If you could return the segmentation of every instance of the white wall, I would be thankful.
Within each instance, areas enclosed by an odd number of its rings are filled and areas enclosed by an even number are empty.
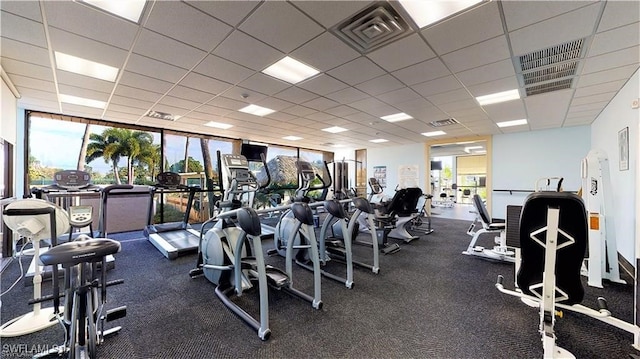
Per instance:
[[[498,135],[493,135],[492,160],[492,189],[534,190],[538,179],[552,177],[564,177],[563,188],[567,191],[577,191],[581,186],[581,160],[586,156],[590,149],[591,136],[589,125],[563,128]],[[506,205],[521,205],[528,193],[507,193],[493,191],[492,196],[492,217],[499,218],[506,218]]]
[[[398,184],[398,172],[401,167],[406,166],[418,166],[418,186],[425,191],[424,184],[426,180],[425,155],[425,145],[421,143],[391,147],[367,148],[367,173],[370,178],[374,172],[374,167],[379,166],[387,166],[387,185],[384,193],[393,198],[395,188]]]
[[[17,102],[16,98],[9,89],[9,88],[4,81],[0,81],[1,85],[0,94],[1,107],[0,120],[0,137],[13,144],[15,149],[16,141],[16,124]]]
[[[607,208],[607,217],[612,216],[614,220],[616,232],[616,239],[618,250],[630,263],[635,263],[634,255],[635,245],[637,213],[636,204],[636,194],[640,185],[638,174],[638,148],[640,125],[640,110],[631,108],[631,101],[640,98],[640,72],[636,72],[591,125],[591,148],[606,151],[609,160],[614,208]],[[618,132],[625,127],[629,127],[629,170],[619,171]]]

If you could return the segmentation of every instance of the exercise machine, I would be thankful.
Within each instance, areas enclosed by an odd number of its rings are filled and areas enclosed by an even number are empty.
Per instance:
[[[583,160],[581,166],[582,188],[582,197],[589,215],[589,235],[588,256],[583,263],[583,272],[588,278],[588,285],[601,288],[603,279],[618,283],[625,283],[620,276],[616,238],[615,224],[609,211],[613,208],[612,190],[609,169],[609,162],[605,153],[601,150],[591,150]]]
[[[425,208],[431,205],[433,197],[433,194],[424,194],[419,198],[417,206],[418,210],[418,214],[409,222],[410,226],[409,225],[410,230],[415,231],[423,231],[422,234],[427,235],[433,233],[434,229],[432,227],[430,211]],[[427,224],[427,228],[425,229],[421,228],[424,223],[423,218],[426,218]]]
[[[192,278],[202,273],[211,282],[216,285],[215,294],[231,311],[256,331],[260,340],[268,340],[271,334],[269,327],[269,321],[268,284],[279,289],[292,290],[287,274],[271,266],[265,264],[261,238],[261,224],[257,213],[251,208],[244,207],[239,209],[225,211],[218,214],[215,219],[219,225],[206,232],[201,247],[202,263],[198,263],[198,267],[190,273]],[[240,296],[246,291],[254,289],[257,284],[259,294],[259,320],[253,317],[232,300],[232,296]]]
[[[51,244],[55,246],[57,242],[57,237],[65,233],[69,228],[69,217],[64,209],[50,202],[40,199],[29,198],[15,201],[7,205],[3,212],[3,220],[6,226],[33,245],[33,253],[36,259],[41,253],[40,240],[51,239]],[[41,308],[41,302],[33,303],[33,311],[5,322],[0,328],[0,337],[13,337],[33,333],[56,324],[59,308]],[[43,280],[43,266],[35,264],[32,279],[34,299],[41,297],[41,284]],[[19,257],[18,262],[23,273],[22,264]],[[22,250],[28,244],[24,243]]]
[[[478,194],[474,194],[472,198],[476,216],[474,220],[468,229],[466,233],[472,237],[467,249],[461,254],[476,256],[490,259],[503,261],[512,263],[516,263],[516,249],[507,246],[506,241],[506,223],[494,220],[489,214],[483,200]],[[486,248],[475,244],[482,234],[495,234],[495,246],[491,248]],[[478,225],[482,228],[477,229]]]
[[[189,217],[196,193],[200,190],[199,187],[182,185],[180,175],[173,172],[164,172],[157,175],[156,179],[157,183],[149,189],[150,199],[148,211],[147,224],[143,232],[150,242],[167,258],[172,260],[179,256],[197,252],[199,243],[200,233],[191,227],[189,223]],[[162,196],[172,193],[184,193],[188,193],[185,212],[182,221],[157,224],[153,224],[155,196],[158,192]]]
[[[611,316],[604,298],[598,298],[598,310],[581,305],[584,295],[580,274],[580,270],[587,244],[588,233],[586,210],[580,197],[572,193],[562,192],[536,192],[527,197],[523,206],[520,224],[521,265],[517,273],[518,290],[509,290],[503,287],[503,276],[498,276],[496,287],[499,291],[519,298],[538,307],[540,320],[539,329],[542,340],[545,358],[575,358],[572,354],[556,344],[556,334],[554,327],[557,316],[561,316],[562,309],[583,314],[634,334],[634,346],[638,348],[640,336],[640,329],[636,326]]]
[[[57,268],[60,264],[64,270],[64,312],[60,322],[66,331],[65,344],[35,356],[37,358],[97,358],[97,346],[103,343],[105,337],[117,333],[122,328],[118,326],[104,330],[106,323],[126,316],[126,307],[122,306],[109,310],[105,309],[107,296],[106,287],[122,283],[122,280],[118,280],[107,282],[106,271],[98,271],[98,263],[102,269],[106,267],[106,257],[120,251],[120,243],[114,240],[104,238],[94,239],[84,235],[79,237],[74,241],[61,244],[44,253],[39,256],[40,261],[45,265],[53,266],[54,272],[53,295],[37,299],[35,301],[53,300],[54,308],[58,308],[61,295],[57,275]]]

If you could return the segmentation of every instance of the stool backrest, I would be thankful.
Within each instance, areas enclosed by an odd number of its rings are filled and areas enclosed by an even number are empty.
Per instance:
[[[543,282],[545,263],[545,248],[532,237],[546,244],[546,238],[547,216],[549,208],[559,208],[558,237],[557,242],[555,274],[556,288],[565,293],[568,298],[563,301],[564,304],[572,305],[581,302],[584,296],[584,290],[580,276],[580,272],[587,244],[588,236],[587,218],[585,208],[581,198],[572,193],[564,192],[536,192],[528,196],[523,206],[520,223],[521,266],[517,276],[518,284],[525,294],[537,296],[530,288]],[[538,233],[534,232],[543,229]]]

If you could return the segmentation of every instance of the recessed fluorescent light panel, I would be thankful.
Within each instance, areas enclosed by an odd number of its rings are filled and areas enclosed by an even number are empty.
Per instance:
[[[232,125],[223,123],[212,121],[205,123],[205,126],[221,129],[225,129],[225,130],[230,128],[234,126]]]
[[[433,132],[429,132],[421,133],[421,134],[428,137],[432,137],[437,136],[444,135],[447,133],[443,131],[431,131]]]
[[[446,1],[403,0],[400,1],[402,6],[411,17],[417,25],[421,28],[431,25],[468,9],[484,1],[482,0],[458,0],[454,1],[450,0]]]
[[[374,140],[369,140],[369,142],[376,143],[381,143],[388,142],[388,140],[384,139],[372,139]]]
[[[333,127],[322,129],[322,131],[333,133],[338,133],[346,131],[348,131],[347,129],[336,126],[333,126]]]
[[[106,105],[106,102],[90,99],[78,97],[70,95],[60,94],[59,97],[60,102],[90,107],[104,109]]]
[[[405,113],[398,113],[394,114],[381,117],[380,118],[388,122],[396,122],[406,120],[414,118],[413,117]]]
[[[476,99],[481,106],[493,104],[498,103],[519,99],[520,95],[518,89],[513,89],[515,90],[510,90],[487,95],[481,96],[476,97]]]
[[[290,83],[295,84],[313,76],[314,76],[320,72],[318,70],[294,59],[287,56],[262,71],[263,73],[274,77]]]
[[[59,52],[54,52],[56,61],[56,65],[58,69],[75,73],[96,78],[107,81],[114,82],[116,79],[119,69],[114,67],[66,54]]]
[[[128,0],[124,1],[102,0],[83,0],[81,1],[123,18],[138,23],[147,0]]]
[[[521,119],[517,120],[507,121],[497,123],[497,126],[502,128],[505,127],[509,127],[514,126],[523,125],[527,124],[527,120],[525,119]]]
[[[473,149],[474,150],[478,150],[483,148],[483,146],[467,146],[469,147],[465,147],[464,150],[467,153],[471,153]],[[478,151],[473,151],[476,152]]]
[[[287,136],[283,137],[283,139],[291,141],[295,141],[303,139],[302,137],[294,136]]]
[[[252,114],[258,116],[265,116],[269,114],[273,113],[276,111],[271,109],[252,104],[245,107],[239,110],[241,112]]]

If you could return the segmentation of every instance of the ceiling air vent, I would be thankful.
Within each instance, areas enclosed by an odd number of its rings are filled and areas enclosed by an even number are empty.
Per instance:
[[[380,1],[375,3],[351,17],[343,21],[329,30],[343,40],[347,44],[363,54],[386,45],[412,33],[414,31],[396,10],[387,2]]]
[[[571,88],[572,80],[570,77],[570,79],[566,79],[554,82],[550,82],[538,85],[527,87],[525,88],[527,96],[529,96],[548,92]]]
[[[448,119],[433,121],[429,123],[430,126],[435,127],[442,127],[460,123],[456,119],[452,118],[448,118]]]
[[[164,120],[170,121],[174,121],[178,118],[177,117],[171,114],[157,111],[150,110],[145,116],[147,117]]]
[[[581,39],[574,41],[565,43],[527,54],[517,57],[516,61],[521,71],[519,75],[525,87],[525,91],[527,96],[538,94],[569,88],[571,88],[573,78],[575,77],[583,51],[583,46],[586,39]]]

